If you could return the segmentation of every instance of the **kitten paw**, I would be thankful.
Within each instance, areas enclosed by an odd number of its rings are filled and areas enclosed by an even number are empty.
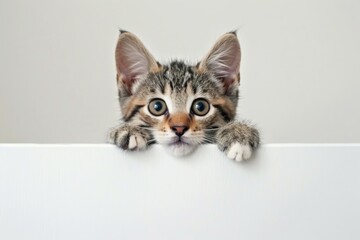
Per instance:
[[[147,131],[140,128],[131,126],[126,124],[125,124],[114,128],[110,130],[108,137],[108,142],[116,145],[121,148],[125,150],[145,150],[148,145],[148,140],[150,139],[150,135]]]
[[[220,128],[216,134],[217,144],[219,149],[225,153],[227,157],[236,161],[248,160],[251,156],[253,151],[258,147],[260,140],[259,136],[259,132],[254,128],[244,123],[235,122],[231,122]]]
[[[250,158],[252,153],[251,147],[248,145],[243,145],[237,142],[231,145],[227,151],[226,154],[228,158],[236,161],[239,162],[243,160],[246,160]]]

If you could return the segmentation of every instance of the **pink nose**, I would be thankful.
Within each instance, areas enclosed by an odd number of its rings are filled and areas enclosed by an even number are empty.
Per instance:
[[[180,137],[181,136],[189,129],[187,126],[172,126],[171,128],[175,133],[176,135]]]

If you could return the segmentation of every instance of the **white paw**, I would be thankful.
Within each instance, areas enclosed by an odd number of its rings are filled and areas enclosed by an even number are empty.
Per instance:
[[[108,136],[108,142],[116,145],[125,150],[142,150],[146,149],[147,145],[147,140],[143,135],[142,133],[137,130],[126,128],[128,127],[121,127],[117,128],[112,128]]]
[[[147,145],[145,140],[141,135],[135,134],[136,135],[131,135],[129,139],[129,143],[128,148],[131,150],[136,149],[141,150],[145,149]]]
[[[235,142],[230,146],[228,151],[227,152],[227,157],[234,160],[238,162],[249,159],[251,157],[252,151],[249,145],[243,145],[237,142]]]

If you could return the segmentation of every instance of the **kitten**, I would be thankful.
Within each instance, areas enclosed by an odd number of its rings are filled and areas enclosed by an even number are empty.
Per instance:
[[[201,144],[208,143],[216,143],[221,151],[225,152],[228,158],[238,161],[249,158],[254,150],[259,146],[259,132],[253,127],[241,122],[234,121],[238,98],[238,89],[240,81],[239,67],[241,54],[239,42],[235,32],[226,33],[218,40],[208,54],[196,65],[189,65],[181,61],[174,61],[167,65],[159,64],[151,54],[134,34],[125,31],[121,31],[116,48],[117,84],[123,122],[109,131],[109,142],[115,144],[125,150],[143,150],[153,143],[158,143],[163,145],[175,155],[179,156],[189,154]]]

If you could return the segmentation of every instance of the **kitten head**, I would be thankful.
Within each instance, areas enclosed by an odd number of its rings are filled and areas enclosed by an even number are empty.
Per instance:
[[[180,61],[174,61],[166,65],[160,65],[142,43],[134,34],[127,32],[122,32],[117,43],[116,50],[117,84],[122,115],[125,122],[144,129],[150,132],[156,142],[165,146],[175,155],[185,155],[191,152],[200,144],[213,142],[216,129],[233,119],[235,115],[238,97],[238,88],[240,80],[239,68],[240,64],[240,46],[235,32],[225,34],[218,40],[206,56],[197,65],[190,65]]]

